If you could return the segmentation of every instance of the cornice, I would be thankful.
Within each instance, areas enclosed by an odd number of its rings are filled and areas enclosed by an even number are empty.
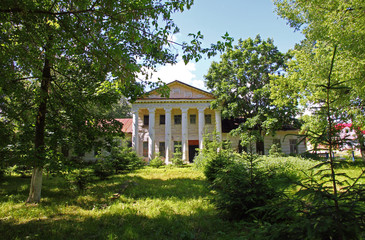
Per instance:
[[[132,105],[142,104],[146,104],[167,103],[175,103],[173,104],[182,103],[209,103],[215,99],[142,99],[139,100],[138,100]]]

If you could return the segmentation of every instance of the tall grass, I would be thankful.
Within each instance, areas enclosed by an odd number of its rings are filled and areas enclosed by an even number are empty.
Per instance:
[[[104,181],[93,181],[83,193],[79,193],[61,178],[46,178],[44,182],[43,201],[37,205],[28,205],[24,203],[28,189],[29,179],[17,177],[7,177],[1,182],[0,199],[0,230],[2,239],[228,239],[237,238],[241,233],[228,222],[219,217],[213,205],[208,201],[209,193],[203,174],[188,167],[182,168],[168,168],[154,169],[149,167],[127,175],[117,175]]]
[[[148,167],[126,175],[116,175],[102,181],[95,178],[89,183],[84,191],[80,192],[63,178],[45,176],[42,194],[43,198],[41,203],[37,205],[25,204],[29,186],[29,179],[18,176],[5,176],[0,182],[0,239],[233,239],[244,238],[247,234],[244,229],[244,223],[235,223],[227,221],[221,218],[214,206],[209,200],[211,196],[207,182],[202,173],[189,166],[180,168],[169,167],[153,168]],[[283,176],[293,174],[298,177],[317,162],[293,157],[285,158],[276,158],[264,157],[260,163],[262,167],[269,169],[279,169],[283,172]],[[364,167],[363,163],[343,162],[341,170],[355,175]]]

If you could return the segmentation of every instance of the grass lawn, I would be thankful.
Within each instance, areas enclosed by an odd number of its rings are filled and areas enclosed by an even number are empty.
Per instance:
[[[84,192],[80,193],[74,189],[62,178],[45,177],[42,192],[42,202],[38,205],[28,205],[24,203],[27,197],[30,179],[11,176],[0,181],[0,239],[235,239],[239,238],[240,228],[229,222],[221,219],[208,199],[209,193],[206,182],[202,173],[194,170],[190,167],[180,168],[168,168],[154,169],[149,167],[127,175],[116,175],[105,181],[93,181]]]
[[[148,167],[126,175],[115,175],[104,181],[94,179],[83,192],[77,191],[75,187],[63,178],[57,177],[44,177],[42,192],[42,201],[39,205],[25,204],[29,189],[30,178],[23,178],[19,176],[7,176],[0,180],[0,239],[165,239],[238,239],[245,236],[245,228],[243,224],[231,222],[222,219],[209,201],[210,194],[206,180],[202,173],[189,167],[175,168],[166,167],[157,169]],[[266,167],[271,168],[279,167],[283,173],[298,173],[313,166],[317,163],[297,158],[265,158],[263,162]],[[365,166],[361,160],[356,162],[344,161],[339,172],[345,172],[353,177],[357,177]],[[365,183],[363,178],[358,183]]]

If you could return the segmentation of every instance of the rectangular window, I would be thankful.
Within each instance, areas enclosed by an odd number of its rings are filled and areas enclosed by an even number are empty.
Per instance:
[[[257,141],[256,144],[256,153],[259,155],[263,155],[265,154],[264,143],[263,141]]]
[[[160,125],[164,125],[165,123],[165,115],[160,115]]]
[[[159,142],[159,150],[160,156],[165,157],[166,153],[165,155],[165,142]]]
[[[144,126],[148,126],[149,124],[149,115],[144,115],[144,117],[143,122]]]
[[[211,124],[212,123],[211,114],[205,114],[205,124]]]
[[[144,157],[148,157],[148,142],[146,141],[147,142],[143,142],[143,155]]]
[[[274,143],[277,147],[281,148],[281,143],[280,139],[275,139],[277,138],[273,139],[273,145]]]
[[[182,152],[182,142],[180,141],[174,141],[174,153],[178,151],[181,152]]]
[[[289,140],[290,146],[290,154],[298,154],[298,150],[297,139],[291,139]]]
[[[196,115],[195,114],[191,114],[190,117],[190,124],[196,124]]]
[[[180,125],[181,123],[181,115],[174,115],[174,124],[176,125]]]

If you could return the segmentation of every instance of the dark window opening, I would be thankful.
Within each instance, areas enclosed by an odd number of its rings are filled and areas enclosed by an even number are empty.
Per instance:
[[[143,155],[144,157],[148,157],[148,142],[143,142]]]
[[[143,124],[146,126],[150,125],[149,124],[149,115],[144,115]]]
[[[194,114],[190,115],[190,124],[196,124],[196,116],[197,115]]]
[[[159,142],[159,150],[160,156],[165,157],[166,153],[165,152],[165,142]]]
[[[206,114],[205,117],[205,124],[211,124],[212,123],[211,114]]]
[[[164,125],[165,123],[165,115],[160,115],[160,125]]]
[[[181,124],[181,115],[174,115],[174,124],[178,125]]]
[[[298,154],[298,148],[297,139],[291,139],[289,140],[290,148],[290,154]]]

